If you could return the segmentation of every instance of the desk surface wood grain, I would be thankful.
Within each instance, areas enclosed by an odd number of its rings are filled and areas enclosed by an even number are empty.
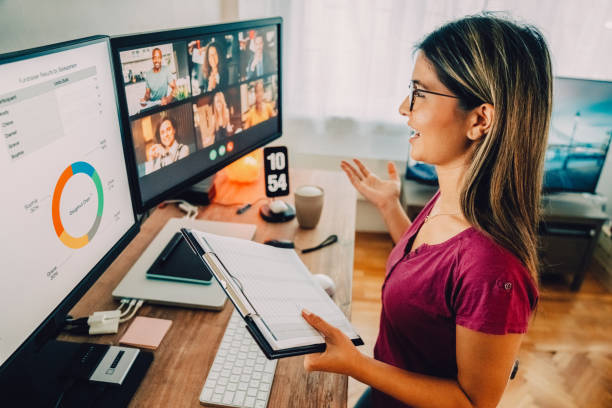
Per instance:
[[[300,256],[312,273],[329,274],[338,286],[334,299],[346,315],[350,317],[356,209],[356,193],[344,175],[339,172],[293,169],[290,178],[291,195],[282,198],[293,205],[293,192],[296,187],[306,184],[318,185],[325,190],[325,202],[320,222],[314,230],[300,229],[296,220],[277,224],[264,222],[259,215],[259,207],[266,203],[263,180],[247,185],[240,185],[228,181],[222,171],[215,180],[216,194],[213,204],[200,209],[199,219],[245,223],[258,225],[254,240],[260,243],[268,239],[292,239],[298,248],[314,247],[331,234],[337,234],[340,242],[324,249]],[[154,354],[154,361],[131,402],[131,406],[199,406],[199,395],[217,350],[233,308],[229,300],[222,311],[218,312],[146,304],[139,310],[139,315],[173,320],[172,326]],[[345,407],[347,398],[347,377],[325,373],[306,373],[303,367],[303,356],[281,359],[277,367],[268,407]],[[84,316],[99,310],[113,310],[119,305],[111,296],[112,291],[170,217],[182,217],[181,212],[173,204],[161,209],[156,209],[141,227],[141,231],[71,311],[72,316]],[[124,323],[117,334],[92,337],[61,334],[59,340],[86,341],[116,345],[129,325]],[[253,202],[260,199],[250,210],[240,215],[236,215],[237,203]]]

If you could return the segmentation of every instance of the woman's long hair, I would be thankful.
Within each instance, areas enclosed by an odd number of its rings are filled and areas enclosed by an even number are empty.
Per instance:
[[[520,24],[485,13],[448,23],[430,34],[417,46],[432,63],[441,82],[458,97],[462,108],[468,111],[486,102],[494,105],[494,118],[489,131],[476,145],[461,193],[461,210],[471,224],[489,234],[494,240],[517,256],[529,270],[536,284],[538,280],[537,230],[540,217],[540,194],[542,185],[543,165],[552,106],[552,71],[549,51],[543,36],[535,27]]]

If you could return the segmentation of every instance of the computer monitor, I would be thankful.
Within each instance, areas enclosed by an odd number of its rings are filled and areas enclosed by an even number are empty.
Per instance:
[[[128,144],[128,164],[135,188],[135,200],[138,211],[144,211],[219,170],[244,155],[282,135],[281,83],[281,17],[233,23],[117,37],[111,39],[118,82],[119,94]]]
[[[0,55],[0,130],[2,145],[0,154],[2,249],[0,264],[0,383],[4,401],[7,391],[18,392],[12,387],[28,387],[28,369],[23,367],[43,345],[58,334],[68,312],[139,230],[131,197],[120,122],[109,37],[98,36],[4,55]],[[38,372],[40,384],[29,385],[44,387],[46,371]]]
[[[543,191],[547,193],[558,192],[578,192],[595,193],[597,186],[612,140],[612,82],[560,77],[555,77],[553,85],[553,108],[544,165]],[[409,159],[405,178],[428,184],[437,185],[437,175],[433,166]]]

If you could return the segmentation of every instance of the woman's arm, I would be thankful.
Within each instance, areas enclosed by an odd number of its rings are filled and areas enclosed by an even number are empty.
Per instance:
[[[495,407],[499,401],[506,386],[522,338],[522,334],[491,335],[470,330],[456,325],[456,349],[458,372],[457,380],[439,378],[413,373],[376,360],[361,354],[346,335],[317,316],[303,311],[304,319],[326,337],[326,352],[307,355],[304,361],[306,371],[326,371],[349,375],[362,382],[409,405],[416,407]]]
[[[356,168],[346,161],[342,161],[341,167],[347,175],[353,186],[369,201],[379,210],[394,242],[398,242],[401,237],[411,224],[410,220],[401,206],[399,198],[400,192],[400,180],[395,165],[391,162],[388,163],[388,168],[389,180],[382,180],[373,173],[357,159],[353,159]]]

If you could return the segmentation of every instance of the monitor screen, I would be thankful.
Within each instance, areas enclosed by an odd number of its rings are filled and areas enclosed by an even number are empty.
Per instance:
[[[606,159],[612,139],[612,82],[556,77],[553,86],[553,109],[544,166],[543,192],[558,192],[562,191],[594,193]],[[406,174],[406,178],[429,184],[438,184],[434,166],[409,159]]]
[[[147,209],[180,190],[213,173],[243,155],[281,135],[280,18],[276,18],[112,38],[119,81],[121,103],[127,120],[125,126],[131,145],[131,165],[134,169],[136,190],[135,199],[140,210]]]
[[[2,255],[0,259],[0,328],[0,367],[18,353],[18,349],[57,313],[68,311],[111,261],[110,253],[118,251],[119,243],[137,231],[137,227],[125,163],[109,39],[105,36],[87,39],[8,55],[0,55],[0,133],[3,141],[0,156],[0,194],[2,201],[0,220],[2,227]]]
[[[598,81],[555,77],[552,116],[545,162],[544,190],[549,192],[558,191],[595,192],[600,175],[603,168],[612,138],[612,82]]]

